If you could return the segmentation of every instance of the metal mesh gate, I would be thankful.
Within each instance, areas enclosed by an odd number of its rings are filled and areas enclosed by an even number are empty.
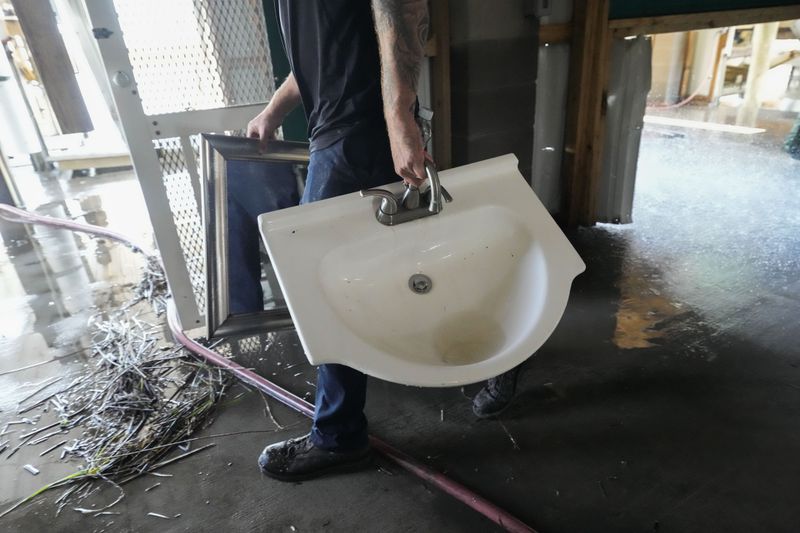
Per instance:
[[[86,0],[87,9],[108,75],[135,169],[144,193],[169,282],[182,323],[187,327],[202,325],[205,310],[206,290],[204,237],[199,200],[199,133],[241,130],[273,94],[275,81],[272,73],[262,0]]]
[[[184,0],[114,0],[145,115],[156,115],[264,102],[272,92],[272,78],[268,55],[262,1]]]

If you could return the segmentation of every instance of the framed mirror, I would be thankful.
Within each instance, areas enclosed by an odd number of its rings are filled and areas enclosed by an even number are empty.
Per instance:
[[[206,237],[206,335],[207,339],[256,332],[273,331],[292,327],[292,321],[258,230],[257,218],[260,214],[297,205],[302,195],[309,158],[308,144],[275,140],[270,142],[264,152],[259,151],[258,141],[250,138],[203,133],[201,143],[201,169],[202,216]]]

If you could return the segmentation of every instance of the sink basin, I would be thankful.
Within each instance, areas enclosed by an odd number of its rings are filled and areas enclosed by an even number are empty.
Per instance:
[[[455,198],[440,214],[393,226],[384,226],[375,219],[377,200],[363,199],[356,193],[259,216],[261,232],[308,359],[312,364],[343,363],[373,376],[398,383],[423,386],[453,386],[480,381],[507,371],[531,356],[550,335],[563,314],[573,279],[586,267],[518,171],[516,157],[509,155],[441,172],[440,181]]]

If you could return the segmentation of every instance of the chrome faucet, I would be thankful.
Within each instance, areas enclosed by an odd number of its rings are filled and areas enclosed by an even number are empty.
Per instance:
[[[425,167],[429,189],[426,193],[421,193],[418,188],[412,185],[407,185],[404,193],[400,196],[386,189],[380,188],[374,188],[361,191],[361,197],[377,197],[382,200],[376,211],[376,219],[382,224],[390,226],[440,213],[445,202],[452,202],[452,197],[440,183],[436,169],[431,161],[426,160]],[[424,203],[425,195],[429,196],[427,207]]]

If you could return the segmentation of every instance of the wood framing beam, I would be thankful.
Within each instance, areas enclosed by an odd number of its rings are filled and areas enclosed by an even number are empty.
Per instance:
[[[122,154],[112,155],[100,154],[98,155],[83,155],[59,156],[52,158],[53,162],[57,163],[59,170],[70,170],[97,169],[127,167],[132,167],[132,162],[128,154]]]
[[[431,24],[433,33],[431,41],[435,43],[435,54],[431,58],[431,72],[433,117],[432,121],[433,137],[433,149],[437,165],[441,169],[451,168],[452,164],[452,133],[451,108],[450,39],[449,0],[435,0],[430,3]]]
[[[715,100],[718,81],[721,81],[724,86],[724,80],[720,80],[719,72],[723,54],[728,38],[728,32],[723,32],[720,34],[716,35],[717,46],[716,46],[713,66],[712,75],[708,92],[708,96],[711,101]]]
[[[683,64],[684,65],[681,80],[679,98],[681,99],[688,95],[693,91],[689,87],[689,83],[693,66],[697,39],[697,34],[692,31],[688,32]]]
[[[430,36],[426,42],[423,52],[425,57],[433,57],[437,55],[437,44],[433,36]]]
[[[572,35],[572,23],[562,23],[560,24],[552,24],[540,25],[539,30],[539,45],[550,44],[554,44],[570,42]]]
[[[57,25],[56,19],[49,0],[11,0],[24,35],[26,44],[29,48],[39,77],[63,134],[93,131],[94,128],[78,84],[73,67]]]
[[[605,130],[605,101],[610,63],[610,48],[611,36],[608,22],[609,0],[575,0],[566,115],[564,152],[562,172],[565,190],[563,211],[568,225],[572,227],[579,225],[591,225],[595,223],[595,200],[602,167],[602,155]]]
[[[795,19],[800,18],[800,4],[799,5],[781,6],[687,14],[664,16],[635,18],[611,20],[609,24],[614,37],[623,37],[637,35],[663,33],[742,25]]]

